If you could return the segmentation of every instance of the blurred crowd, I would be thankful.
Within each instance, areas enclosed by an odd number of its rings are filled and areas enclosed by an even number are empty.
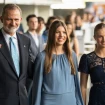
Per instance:
[[[81,36],[85,38],[82,39],[84,44],[86,43],[91,44],[91,41],[95,40],[93,38],[93,32],[94,28],[98,23],[103,22],[105,21],[105,17],[104,14],[93,14],[89,12],[85,12],[81,15],[76,13],[76,11],[73,11],[65,17],[57,16],[49,16],[47,20],[47,22],[45,22],[44,18],[40,16],[36,16],[35,14],[29,14],[26,18],[26,20],[28,28],[27,32],[24,32],[25,29],[24,29],[22,24],[20,24],[20,26],[18,30],[18,32],[23,33],[27,34],[25,33],[29,32],[30,34],[34,34],[39,37],[39,35],[42,39],[41,41],[43,45],[39,45],[41,46],[45,46],[47,41],[48,35],[48,31],[50,26],[52,22],[56,19],[62,20],[67,26],[69,37],[70,35],[71,46],[76,53],[78,57],[81,51],[79,51],[80,47],[79,49],[79,43],[80,43],[78,39],[78,36],[81,31],[83,31],[82,35]],[[35,40],[38,46],[38,43],[40,43],[38,39],[36,38],[38,37],[34,37]],[[82,52],[84,53],[83,50]]]
[[[15,4],[8,4],[3,7],[2,14],[0,18],[1,22],[2,22],[3,26],[0,30],[0,79],[1,83],[0,88],[0,96],[1,98],[0,105],[66,105],[86,105],[87,99],[87,87],[88,77],[90,76],[91,81],[92,85],[89,95],[89,101],[88,105],[105,105],[104,95],[105,89],[105,22],[104,24],[105,18],[104,14],[93,14],[89,12],[86,12],[81,15],[78,14],[74,11],[66,16],[62,18],[61,16],[49,16],[47,22],[45,22],[44,18],[40,16],[36,16],[35,14],[30,14],[26,17],[26,21],[28,29],[27,30],[23,28],[22,19],[22,15],[21,17],[22,12],[19,6]],[[78,71],[80,72],[80,82],[79,84]],[[85,54],[86,49],[91,53]],[[78,58],[80,59],[78,63]]]

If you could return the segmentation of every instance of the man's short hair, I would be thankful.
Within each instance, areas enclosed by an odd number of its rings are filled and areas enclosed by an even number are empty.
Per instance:
[[[38,19],[38,23],[43,22],[45,24],[44,18],[39,16]]]
[[[29,20],[29,19],[34,17],[37,18],[35,14],[31,14],[27,16],[26,19],[27,23]]]
[[[6,10],[13,10],[18,9],[20,11],[20,15],[22,15],[22,11],[20,7],[18,5],[14,4],[7,4],[3,7],[2,14],[3,17],[6,12]]]

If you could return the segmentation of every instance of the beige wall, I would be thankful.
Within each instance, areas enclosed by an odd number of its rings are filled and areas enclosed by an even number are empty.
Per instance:
[[[53,15],[53,10],[48,6],[38,6],[38,16],[42,16],[45,20],[46,22],[48,18],[48,17]]]
[[[0,4],[0,15],[1,17],[1,13],[2,11],[3,5]],[[0,20],[0,29],[2,26],[2,24]]]
[[[24,29],[25,32],[27,29],[26,17],[30,14],[33,14],[34,12],[34,6],[32,5],[19,5],[22,10],[22,22]]]
[[[26,17],[30,14],[35,14],[37,16],[42,16],[45,20],[46,22],[48,17],[53,15],[53,10],[49,7],[51,6],[42,6],[28,5],[19,5],[22,10],[22,22],[24,29],[25,33],[27,29],[28,29],[26,21]],[[1,16],[1,12],[3,7],[3,6],[1,3],[0,8],[0,14]],[[0,21],[0,29],[2,27],[2,23]]]

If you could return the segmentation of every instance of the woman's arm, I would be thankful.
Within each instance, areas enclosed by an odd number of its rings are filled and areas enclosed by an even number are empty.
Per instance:
[[[41,93],[43,81],[43,74],[44,64],[44,60],[42,55],[40,54],[36,57],[34,65],[34,76],[33,81],[32,94],[32,105],[41,105]]]
[[[80,85],[83,99],[85,105],[86,105],[86,98],[87,86],[88,74],[84,73],[80,73]]]
[[[78,75],[78,63],[76,54],[73,52],[73,58],[76,72],[76,75],[74,75],[75,86],[75,90],[76,102],[77,104],[75,105],[84,105],[81,92],[80,89],[80,83]]]

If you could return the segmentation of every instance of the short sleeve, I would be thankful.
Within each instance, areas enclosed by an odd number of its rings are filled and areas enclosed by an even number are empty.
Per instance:
[[[78,67],[79,72],[83,72],[84,73],[89,74],[89,70],[88,63],[87,55],[85,54],[83,54],[80,60],[79,65],[79,69]]]

